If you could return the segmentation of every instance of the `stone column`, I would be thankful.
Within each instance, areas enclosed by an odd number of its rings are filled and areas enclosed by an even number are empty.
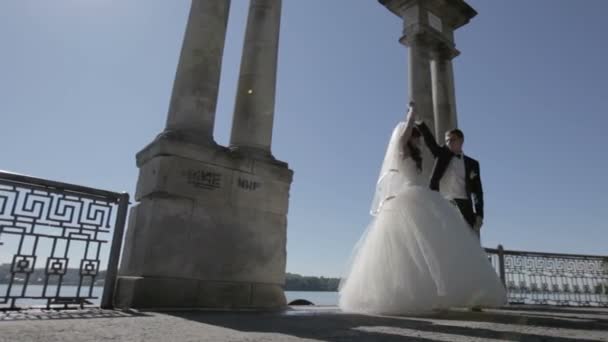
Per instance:
[[[455,87],[453,67],[452,61],[451,59],[446,62],[446,81],[448,82],[450,102],[451,106],[451,122],[454,128],[458,127],[457,111],[456,104],[456,100]]]
[[[410,34],[401,39],[401,43],[409,47],[408,79],[409,95],[410,101],[414,101],[419,119],[423,120],[432,131],[435,126],[435,120],[433,104],[432,83],[430,64],[430,53],[429,46],[426,42],[423,34]],[[426,176],[430,174],[434,161],[429,151],[423,147],[423,172]]]
[[[230,143],[231,149],[241,151],[250,155],[266,157],[271,156],[271,146],[274,112],[280,21],[282,0],[251,0],[249,10],[247,26],[241,64]]]
[[[166,126],[164,133],[188,142],[207,144],[214,144],[213,133],[223,52],[230,4],[230,0],[192,0],[190,12],[175,79],[173,89]]]
[[[457,127],[455,108],[455,104],[454,91],[452,82],[453,76],[451,59],[457,55],[457,52],[446,47],[438,46],[432,50],[432,56],[431,69],[433,82],[433,105],[435,117],[435,133],[438,141],[442,142],[446,131]]]

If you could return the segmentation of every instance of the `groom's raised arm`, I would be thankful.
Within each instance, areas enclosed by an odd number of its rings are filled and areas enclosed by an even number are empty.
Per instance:
[[[431,152],[434,156],[434,157],[438,157],[440,155],[441,149],[441,148],[437,143],[432,133],[428,127],[424,122],[419,122],[421,123],[417,123],[417,127],[420,132],[422,135],[425,143]]]

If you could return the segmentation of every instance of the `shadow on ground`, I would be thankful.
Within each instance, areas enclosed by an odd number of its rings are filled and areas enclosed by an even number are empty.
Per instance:
[[[601,312],[601,317],[591,318],[577,318],[545,315],[541,312],[501,311],[472,312],[466,311],[450,311],[430,317],[417,317],[372,316],[341,313],[337,311],[289,310],[282,313],[190,312],[174,312],[166,314],[196,322],[235,330],[248,333],[275,333],[330,342],[357,341],[427,341],[452,341],[489,340],[579,342],[605,340],[602,338],[590,339],[580,338],[595,329],[599,335],[608,334],[608,311]],[[560,337],[559,329],[570,329],[581,330],[575,337]]]

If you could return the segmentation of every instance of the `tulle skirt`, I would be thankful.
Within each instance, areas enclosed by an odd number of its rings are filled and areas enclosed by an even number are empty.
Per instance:
[[[384,314],[425,314],[452,307],[496,307],[506,303],[506,292],[497,274],[480,245],[478,238],[463,219],[457,208],[443,198],[439,193],[422,186],[408,186],[394,198],[386,201],[355,247],[347,274],[340,284],[339,305],[342,311]]]

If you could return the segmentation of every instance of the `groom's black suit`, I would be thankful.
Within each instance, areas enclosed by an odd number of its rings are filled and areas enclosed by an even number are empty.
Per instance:
[[[463,216],[472,228],[476,220],[476,216],[483,218],[483,193],[480,175],[479,161],[464,155],[465,175],[465,184],[467,199],[455,200]],[[454,153],[445,145],[438,145],[433,135],[426,124],[422,123],[416,125],[421,133],[427,146],[435,158],[435,161],[430,181],[430,190],[439,191],[440,181],[449,165],[452,158],[456,157]]]

